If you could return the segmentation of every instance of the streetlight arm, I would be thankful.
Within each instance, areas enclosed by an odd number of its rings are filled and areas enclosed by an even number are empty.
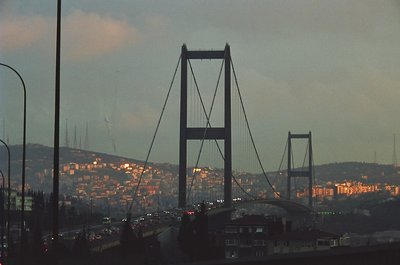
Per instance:
[[[2,177],[3,183],[2,181],[1,192],[1,204],[0,208],[1,212],[1,257],[3,260],[4,256],[4,224],[5,226],[4,217],[4,192],[5,178],[2,171],[0,169],[0,173]]]
[[[20,80],[23,86],[24,90],[24,100],[25,102],[26,94],[26,90],[25,83],[22,77],[17,70],[10,66],[11,65],[5,64],[0,62],[0,65],[3,66],[7,67],[8,68],[14,72],[15,73],[16,73]]]
[[[23,87],[23,93],[24,97],[23,102],[23,140],[22,163],[22,175],[21,206],[21,221],[20,219],[21,225],[21,245],[20,243],[21,251],[21,262],[23,265],[23,259],[25,248],[24,243],[24,231],[25,225],[24,227],[25,213],[25,173],[26,151],[26,90],[25,83],[22,77],[17,70],[10,66],[11,65],[5,64],[0,62],[0,66],[2,66],[6,67],[11,70],[17,75],[21,82]]]
[[[11,160],[10,154],[10,150],[8,145],[1,139],[0,138],[0,142],[6,147],[8,158],[7,174],[8,180],[7,186],[8,190],[7,201],[7,218],[8,222],[7,231],[7,242],[9,247],[11,245],[10,234],[11,219],[10,214],[11,196],[11,182],[10,177],[11,179],[11,175],[10,158]]]

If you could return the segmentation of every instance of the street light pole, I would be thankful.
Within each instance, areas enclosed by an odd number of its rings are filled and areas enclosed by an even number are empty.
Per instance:
[[[144,216],[146,216],[146,194],[145,196],[144,194],[143,199],[144,205],[143,203]]]
[[[53,184],[53,225],[52,229],[53,237],[53,246],[55,257],[54,263],[57,264],[58,245],[59,229],[58,215],[59,207],[58,203],[59,201],[59,143],[60,115],[60,56],[61,34],[61,0],[57,0],[57,15],[56,38],[56,60],[55,83],[55,112],[54,135],[54,146],[53,169],[54,173]]]
[[[11,196],[11,184],[10,186],[11,180],[10,182],[11,175],[10,158],[11,160],[10,154],[10,150],[7,144],[1,139],[0,138],[0,142],[6,147],[7,151],[8,159],[7,174],[8,182],[7,187],[8,191],[7,200],[7,218],[8,222],[7,229],[7,243],[9,247],[11,244],[10,233],[11,219],[10,214]]]
[[[3,183],[2,181],[1,192],[1,204],[0,208],[1,212],[1,259],[4,260],[4,227],[5,223],[4,212],[4,192],[5,178],[2,171],[0,169],[0,173],[2,177]]]
[[[23,140],[22,163],[22,188],[21,195],[22,199],[21,206],[21,218],[20,222],[21,228],[21,237],[20,241],[21,241],[20,247],[21,253],[21,264],[23,264],[24,252],[24,248],[25,248],[24,244],[25,238],[24,240],[25,225],[24,227],[25,221],[24,223],[25,217],[25,172],[26,150],[26,90],[25,83],[22,77],[17,70],[12,67],[9,65],[2,63],[0,63],[1,66],[4,66],[8,68],[13,71],[17,75],[21,82],[23,87],[23,93],[24,97],[23,106]]]

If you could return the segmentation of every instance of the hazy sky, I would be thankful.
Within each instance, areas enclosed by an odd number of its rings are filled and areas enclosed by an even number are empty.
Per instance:
[[[266,170],[276,170],[281,159],[288,131],[299,134],[312,130],[315,164],[340,161],[360,161],[373,162],[375,150],[379,163],[392,163],[393,134],[400,136],[399,110],[400,92],[400,2],[393,0],[346,0],[204,1],[64,0],[62,10],[61,107],[61,133],[60,142],[64,144],[65,120],[68,119],[70,142],[72,146],[75,124],[83,142],[86,121],[89,125],[90,150],[114,153],[111,141],[115,139],[118,155],[141,159],[145,158],[183,42],[191,49],[223,49],[226,43],[230,44],[232,57],[253,134]],[[55,49],[55,26],[56,0],[0,0],[0,61],[11,65],[19,70],[27,85],[28,105],[27,142],[53,145]],[[0,71],[0,109],[1,129],[4,119],[11,144],[22,143],[22,91],[15,75],[3,67]],[[179,73],[150,160],[162,162],[176,162],[178,158],[179,96],[180,78]],[[200,88],[210,98],[217,79],[220,62],[193,62]],[[249,150],[234,147],[236,160],[245,161]],[[237,163],[236,168],[246,168]]]

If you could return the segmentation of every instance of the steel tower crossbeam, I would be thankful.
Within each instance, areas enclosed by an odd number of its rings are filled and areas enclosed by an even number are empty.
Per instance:
[[[178,205],[181,209],[186,207],[186,193],[187,171],[187,140],[198,140],[209,139],[224,140],[224,207],[230,208],[232,200],[232,170],[231,137],[231,65],[230,48],[227,43],[224,50],[194,51],[188,51],[186,45],[184,44],[181,51],[181,87],[180,110],[180,136],[179,159],[179,192]],[[187,128],[187,62],[191,59],[224,59],[224,65],[224,127],[211,128],[205,127]]]

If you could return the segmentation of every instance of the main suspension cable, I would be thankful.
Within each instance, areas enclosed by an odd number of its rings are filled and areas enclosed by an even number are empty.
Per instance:
[[[232,173],[232,177],[234,181],[243,193],[244,193],[248,196],[253,199],[257,199],[255,198],[257,197],[249,193],[244,189],[233,175]]]
[[[311,151],[312,167],[312,181],[314,186],[316,187],[316,183],[315,168],[314,159],[314,155],[312,151],[312,147],[311,146]],[[315,198],[313,207],[316,208],[318,199],[319,195],[318,197],[318,193],[316,190],[315,194]]]
[[[166,98],[164,102],[162,110],[159,118],[157,124],[148,152],[146,158],[145,162],[138,181],[137,185],[136,185],[132,200],[129,207],[128,214],[130,214],[132,207],[133,203],[136,199],[137,193],[143,177],[143,175],[146,169],[150,155],[151,151],[153,147],[158,130],[164,113],[166,108],[167,103],[169,98],[176,75],[179,65],[181,61],[181,56],[180,56],[177,63],[171,82],[168,91]]]
[[[207,114],[204,103],[199,88],[190,60],[188,60],[190,69],[192,74],[194,83],[197,90],[200,101],[204,114],[206,118],[206,127],[203,136],[200,149],[198,155],[195,168],[197,169],[200,158],[203,147],[204,139],[205,141],[206,132],[208,128],[212,128],[210,121],[212,111],[214,104],[222,73],[223,66],[224,64],[224,60],[222,61],[220,69],[216,87],[214,91],[214,94],[212,102],[209,113]],[[256,198],[255,196],[247,192],[239,183],[234,175],[232,173],[232,177],[234,181],[242,191],[244,193],[250,197],[252,198]],[[193,186],[197,171],[195,171],[192,177],[191,184],[188,191],[187,199],[191,197],[190,196]],[[214,139],[216,145],[219,153],[220,154],[222,159],[225,160],[225,158],[221,149],[216,139]]]
[[[307,143],[305,154],[303,159],[302,170],[304,168],[306,159],[307,157],[309,147],[309,143]]]
[[[191,66],[190,60],[188,60],[194,83],[198,93],[200,101],[204,114],[206,118],[206,126],[201,145],[198,155],[195,168],[197,168],[201,154],[206,134],[206,132],[208,128],[212,128],[210,121],[211,112],[213,107],[214,103],[222,72],[224,61],[223,61],[221,65],[217,83],[214,93],[213,99],[209,114],[208,115],[199,89],[199,87],[196,78],[194,74],[192,64]],[[232,177],[234,181],[243,192],[247,195],[252,198],[256,198],[255,196],[247,192],[239,183],[234,175],[232,173]],[[190,198],[190,194],[193,186],[197,171],[196,170],[193,174],[191,184],[189,187],[187,198]],[[219,152],[219,153],[224,161],[226,159],[225,158],[221,149],[216,139],[214,139],[215,142]],[[240,91],[239,92],[240,100],[241,98]],[[241,99],[242,106],[243,109],[243,103]],[[278,196],[280,195],[277,192]],[[236,80],[236,84],[237,84],[237,80]],[[246,119],[247,121],[247,116]],[[248,127],[248,122],[247,125]]]
[[[278,170],[276,172],[276,176],[275,174],[274,181],[273,180],[272,184],[275,185],[276,181],[277,178],[280,173],[284,158],[285,158],[286,153],[288,144],[288,140],[287,139],[284,150],[279,166]]]
[[[278,197],[282,197],[281,196],[275,189],[271,183],[265,172],[263,165],[262,165],[260,157],[257,149],[255,143],[249,124],[246,112],[244,106],[237,78],[234,66],[232,59],[231,58],[231,63],[235,81],[239,97],[242,109],[246,123],[247,127],[250,137],[253,147],[255,151],[258,162],[262,170],[264,176],[272,190]]]

